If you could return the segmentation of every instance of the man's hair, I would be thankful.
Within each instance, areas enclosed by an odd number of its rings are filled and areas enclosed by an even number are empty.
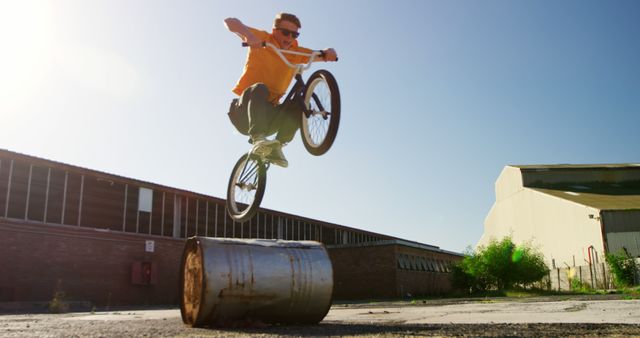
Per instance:
[[[278,27],[281,21],[288,21],[296,25],[299,29],[301,28],[301,24],[299,19],[296,15],[288,13],[280,13],[276,15],[274,22],[274,27]]]

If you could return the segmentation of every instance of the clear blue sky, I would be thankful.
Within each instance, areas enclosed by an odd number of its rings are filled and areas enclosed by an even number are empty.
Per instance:
[[[247,1],[69,0],[43,1],[1,0],[0,7],[0,148],[224,198],[227,180],[235,160],[250,147],[245,138],[234,131],[226,116],[232,87],[240,75],[246,54],[237,37],[226,30],[221,21],[231,15],[256,28],[270,29],[274,15],[281,11],[296,13],[302,20],[300,44],[312,48],[335,47],[340,57],[339,63],[317,64],[313,69],[326,68],[338,78],[342,97],[342,122],[335,146],[321,158],[307,154],[298,137],[285,150],[291,166],[270,170],[264,207],[440,246],[445,250],[460,251],[480,240],[484,218],[494,201],[494,181],[507,164],[600,163],[640,162],[640,1]]]

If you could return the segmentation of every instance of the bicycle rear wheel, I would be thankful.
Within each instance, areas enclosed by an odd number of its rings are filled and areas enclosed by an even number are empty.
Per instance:
[[[304,94],[304,103],[307,111],[302,113],[301,134],[304,145],[308,152],[317,156],[324,154],[330,149],[336,137],[340,120],[340,96],[338,86],[336,81],[332,74],[325,70],[318,70],[311,75],[307,82]]]
[[[263,198],[266,185],[267,174],[266,176],[267,166],[263,161],[248,154],[244,154],[237,162],[233,169],[229,180],[226,203],[228,212],[231,218],[239,222],[243,222],[248,220],[254,216],[258,209]]]

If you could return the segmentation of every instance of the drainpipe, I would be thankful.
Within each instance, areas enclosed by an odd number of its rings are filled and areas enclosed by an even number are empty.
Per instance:
[[[590,245],[588,248],[588,262],[591,267],[592,264],[592,251],[594,251],[595,250],[593,245]]]
[[[596,263],[595,261],[597,257],[597,253],[593,245],[592,245],[588,247],[589,261],[590,274],[591,284],[592,288],[596,289],[596,284],[597,278],[596,276],[594,281],[594,277],[597,273]]]

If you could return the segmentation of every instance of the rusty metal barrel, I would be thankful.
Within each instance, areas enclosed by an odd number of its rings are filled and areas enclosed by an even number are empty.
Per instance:
[[[325,317],[331,305],[333,286],[333,272],[331,262],[324,246],[320,243],[312,241],[291,241],[260,239],[244,239],[192,237],[186,241],[182,259],[180,283],[181,287],[181,314],[184,323],[194,327],[209,326],[224,326],[243,321],[256,321],[266,323],[297,324],[316,324]]]

